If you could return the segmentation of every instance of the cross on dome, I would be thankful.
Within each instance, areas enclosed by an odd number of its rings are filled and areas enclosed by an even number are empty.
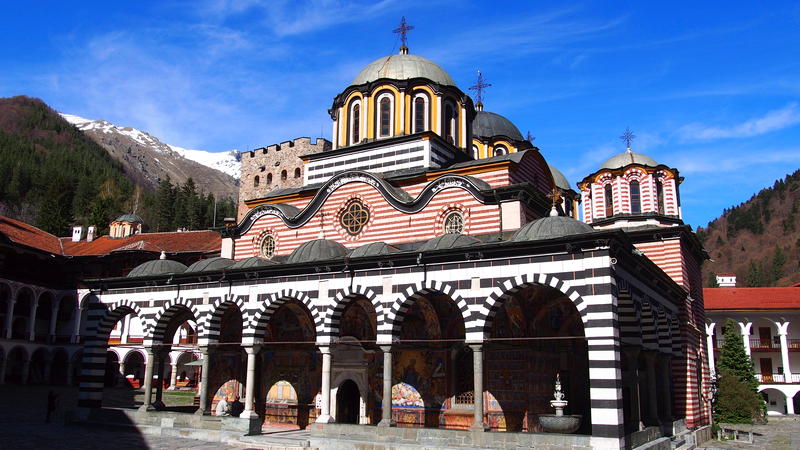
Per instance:
[[[414,29],[414,27],[407,24],[405,16],[402,16],[401,22],[399,27],[393,30],[393,32],[399,35],[401,40],[401,45],[400,50],[401,54],[408,54],[407,39],[407,35],[410,30]]]
[[[476,106],[478,110],[482,110],[483,106],[483,93],[485,88],[493,86],[491,84],[486,82],[480,70],[478,70],[476,83],[472,86],[467,89],[476,91]]]
[[[626,127],[626,128],[623,133],[619,138],[621,140],[626,143],[626,147],[628,152],[632,151],[631,150],[631,143],[636,137],[636,136],[629,127]]]

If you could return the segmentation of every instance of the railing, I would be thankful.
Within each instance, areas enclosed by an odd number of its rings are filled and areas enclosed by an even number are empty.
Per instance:
[[[457,405],[474,405],[474,393],[471,391],[467,391],[456,395],[453,402]]]
[[[787,344],[790,350],[800,351],[800,339],[787,339]]]
[[[787,377],[787,374],[781,374],[776,373],[772,374],[768,374],[764,375],[760,374],[755,374],[757,381],[762,384],[782,384],[787,383],[796,384],[800,384],[800,373],[794,373]]]
[[[771,340],[765,340],[750,338],[750,346],[751,350],[765,350],[780,349],[780,343],[776,344]]]

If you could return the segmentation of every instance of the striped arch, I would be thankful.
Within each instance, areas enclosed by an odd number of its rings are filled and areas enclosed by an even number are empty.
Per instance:
[[[679,321],[673,314],[669,319],[669,321],[671,326],[670,331],[672,339],[672,352],[674,356],[681,356],[683,352],[683,340],[680,333]]]
[[[642,341],[643,347],[653,350],[658,349],[657,325],[656,322],[655,313],[650,302],[645,300],[641,302],[642,308],[642,318],[641,322],[642,336]]]
[[[561,292],[572,301],[581,317],[584,327],[588,321],[586,309],[587,305],[576,290],[554,276],[546,274],[522,274],[504,282],[502,286],[496,287],[492,293],[488,296],[483,307],[478,314],[477,325],[470,331],[481,333],[482,339],[486,339],[490,336],[494,318],[505,300],[530,285],[539,285],[553,288]]]
[[[323,324],[323,332],[320,337],[324,338],[329,341],[335,337],[339,337],[340,330],[339,327],[341,317],[347,307],[352,301],[359,297],[365,297],[372,305],[376,314],[376,337],[385,321],[385,315],[384,308],[374,291],[371,289],[357,285],[352,287],[348,287],[338,292],[333,300],[333,307],[326,315]]]
[[[220,332],[220,328],[223,315],[232,307],[237,307],[241,313],[243,324],[248,324],[247,312],[245,309],[245,304],[247,296],[229,294],[225,294],[222,298],[219,298],[213,303],[210,314],[207,314],[204,320],[198,320],[197,325],[198,340],[201,347],[218,341]]]
[[[165,337],[164,334],[172,319],[182,310],[188,310],[193,316],[196,323],[200,320],[201,314],[190,300],[180,297],[176,299],[168,301],[161,307],[151,320],[144,324],[144,331],[145,337],[144,344],[147,348],[155,343],[163,343]]]
[[[623,343],[630,345],[641,345],[641,324],[639,318],[640,314],[640,307],[633,299],[630,291],[620,283],[618,293],[618,312],[620,327],[620,335]]]
[[[323,318],[318,309],[305,293],[291,289],[284,289],[277,293],[269,294],[264,302],[255,313],[250,321],[250,325],[243,335],[243,339],[246,338],[255,342],[263,342],[266,334],[267,327],[274,313],[285,303],[292,300],[297,301],[305,306],[311,315],[315,325],[315,331],[317,339],[323,334]]]
[[[456,304],[461,313],[465,328],[465,334],[469,334],[471,322],[471,313],[468,308],[466,301],[455,293],[455,289],[450,285],[445,283],[432,280],[426,280],[407,287],[404,293],[398,295],[392,304],[391,308],[385,318],[383,327],[379,326],[379,339],[382,334],[384,338],[397,336],[403,321],[408,311],[418,299],[432,292],[440,292],[450,297]]]
[[[101,406],[105,372],[106,354],[108,347],[108,338],[115,324],[129,313],[141,317],[141,311],[139,307],[129,300],[124,299],[110,305],[104,305],[94,294],[88,294],[82,301],[83,308],[87,310],[85,339],[81,359],[81,369],[78,406],[82,408],[97,408]]]
[[[669,319],[667,313],[660,305],[656,310],[658,346],[659,350],[664,353],[671,354],[673,350],[672,347],[672,342]]]

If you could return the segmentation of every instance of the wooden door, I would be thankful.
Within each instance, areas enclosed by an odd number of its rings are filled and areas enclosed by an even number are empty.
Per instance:
[[[759,347],[766,348],[771,348],[772,337],[770,327],[759,327]]]
[[[772,358],[760,358],[760,368],[762,379],[764,383],[769,383],[773,382],[772,375],[773,374],[772,369]]]

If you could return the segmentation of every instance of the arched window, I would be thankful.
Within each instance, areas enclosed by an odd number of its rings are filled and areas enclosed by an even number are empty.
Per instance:
[[[271,174],[267,174],[266,183],[267,185],[271,185],[272,183],[272,174],[270,173]]]
[[[419,94],[415,97],[414,104],[414,133],[422,132],[427,130],[427,110],[428,112],[427,103],[427,96],[423,94]]]
[[[357,144],[360,140],[360,103],[355,101],[351,107],[350,119],[351,123],[350,138],[350,145]]]
[[[613,198],[612,185],[610,183],[605,185],[604,189],[605,195],[604,197],[605,201],[605,216],[610,217],[614,215]]]
[[[281,175],[281,181],[286,181],[288,177],[287,171],[286,170],[282,170]]]
[[[664,196],[664,190],[662,181],[658,178],[656,181],[656,191],[657,195],[658,213],[663,214],[665,213]]]
[[[631,213],[637,214],[641,212],[641,205],[640,186],[638,180],[633,180],[629,183],[630,193]]]
[[[296,168],[294,171],[294,178],[300,178],[301,176],[301,172],[300,168]]]
[[[499,156],[503,155],[508,154],[508,151],[506,147],[502,145],[498,145],[494,147],[494,151],[493,152],[494,156]]]
[[[259,187],[260,183],[260,178],[257,174],[254,178],[253,183],[253,187]]]
[[[456,123],[457,117],[454,106],[449,103],[445,105],[444,126],[444,136],[450,143],[455,145],[456,140],[455,136],[457,132],[457,128]]]
[[[269,234],[262,239],[260,247],[260,253],[263,258],[270,259],[274,256],[276,245],[275,239],[273,235]]]
[[[392,101],[389,94],[385,94],[380,97],[379,104],[379,137],[388,137],[392,135]]]

